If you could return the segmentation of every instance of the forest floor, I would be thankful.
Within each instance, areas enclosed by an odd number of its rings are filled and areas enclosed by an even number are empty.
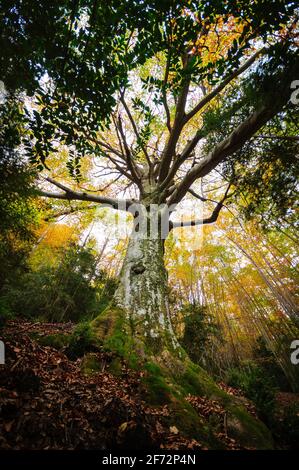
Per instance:
[[[111,354],[100,352],[95,353],[101,366],[100,371],[88,375],[82,371],[82,357],[72,361],[63,352],[41,344],[37,337],[61,333],[66,334],[74,330],[71,323],[64,324],[34,323],[19,320],[9,322],[0,332],[1,339],[5,341],[6,355],[6,363],[0,367],[0,449],[96,449],[129,448],[149,449],[153,448],[168,449],[207,449],[201,442],[184,438],[177,427],[167,424],[170,411],[167,406],[151,406],[144,401],[143,372],[136,372],[123,365],[118,377],[107,372],[107,366],[111,361]],[[216,416],[221,424],[214,433],[227,449],[237,450],[241,448],[236,441],[228,436],[225,426],[225,412],[219,403],[209,399],[190,395],[187,399],[201,417],[207,420]],[[229,394],[241,396],[240,391],[222,384],[218,384]],[[247,410],[255,415],[255,408],[247,401]],[[288,400],[292,398],[281,395],[280,400]]]

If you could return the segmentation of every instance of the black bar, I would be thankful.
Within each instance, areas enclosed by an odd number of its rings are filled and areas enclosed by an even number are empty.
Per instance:
[[[187,449],[184,451],[175,451],[155,450],[143,451],[115,449],[117,450],[55,451],[0,451],[0,467],[4,470],[14,465],[18,468],[24,468],[25,465],[32,469],[39,468],[39,469],[50,468],[56,470],[55,466],[59,463],[59,468],[68,468],[73,465],[77,468],[82,468],[82,470],[102,468],[106,468],[111,465],[125,468],[158,467],[166,465],[170,468],[174,466],[205,469],[213,465],[219,464],[221,469],[226,468],[235,468],[241,470],[240,465],[254,465],[257,463],[268,468],[271,463],[285,467],[289,462],[293,462],[299,454],[292,451],[194,451]]]

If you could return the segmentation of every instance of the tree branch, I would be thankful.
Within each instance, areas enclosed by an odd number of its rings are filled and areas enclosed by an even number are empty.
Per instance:
[[[83,212],[86,210],[91,210],[98,206],[94,205],[93,203],[92,205],[80,207],[70,207],[70,208],[58,213],[52,214],[44,218],[45,221],[48,222],[52,220],[52,219],[56,219],[60,217],[66,216],[71,214],[79,212]]]
[[[251,66],[259,55],[265,51],[265,48],[258,51],[238,69],[231,74],[213,90],[209,93],[205,95],[203,99],[188,113],[186,115],[184,119],[184,125],[196,114],[209,102],[223,90],[231,81],[242,73]]]
[[[171,230],[175,228],[184,227],[195,226],[209,224],[215,223],[217,220],[220,212],[223,206],[219,207],[216,207],[210,216],[206,218],[202,219],[193,219],[189,221],[175,222],[170,221],[170,225],[169,230]]]
[[[245,64],[232,74],[210,93],[205,96],[192,111],[187,114],[184,119],[184,125],[203,107],[211,100],[232,80],[248,68],[255,60],[265,49],[261,49],[252,56]],[[162,183],[160,189],[163,190],[166,188],[173,179],[177,170],[193,151],[197,145],[199,141],[203,138],[203,134],[201,130],[198,130],[195,134],[193,138],[187,143],[180,156],[177,162],[176,160],[173,165],[165,179]]]
[[[172,130],[171,125],[171,119],[169,107],[167,102],[167,98],[166,87],[168,80],[170,65],[170,55],[171,51],[169,47],[167,58],[163,83],[162,92],[163,103],[166,114],[166,124],[169,132],[170,134]]]
[[[285,136],[267,135],[258,135],[255,137],[263,139],[273,139],[282,140],[295,141],[299,141],[299,136]]]
[[[292,75],[288,69],[285,73],[286,81],[281,81],[285,85],[278,90],[277,89],[276,100],[265,97],[265,101],[269,103],[262,106],[254,112],[233,131],[230,135],[217,145],[214,148],[210,153],[192,168],[183,179],[170,197],[168,204],[174,204],[179,202],[185,195],[194,181],[198,178],[206,176],[209,172],[213,170],[217,165],[242,147],[244,143],[250,139],[255,133],[280,111],[289,100],[290,96],[290,83]]]
[[[196,114],[224,88],[235,78],[249,68],[260,54],[265,51],[262,49],[257,52],[237,70],[230,75],[212,91],[208,94],[206,94],[202,100],[195,106],[192,111],[185,115],[183,114],[181,118],[180,126],[177,131],[180,133],[185,124]],[[162,190],[166,188],[173,178],[175,173],[180,166],[186,159],[195,148],[198,143],[203,137],[201,130],[198,130],[192,139],[188,143],[185,147],[180,157],[178,162],[174,162],[173,167],[162,183],[161,188]],[[174,144],[174,149],[178,139],[176,140],[175,145],[171,140],[171,136],[169,139],[169,146]],[[187,96],[184,98],[187,99]],[[186,100],[184,105],[185,107]],[[161,169],[160,172],[161,175]]]
[[[171,184],[176,173],[180,167],[187,159],[193,151],[198,143],[203,137],[202,130],[198,130],[195,135],[186,145],[183,151],[174,161],[172,166],[169,171],[167,176],[162,183],[159,188],[162,192],[163,191]]]
[[[169,179],[167,174],[174,151],[182,129],[187,122],[196,114],[209,102],[223,90],[231,81],[242,73],[251,66],[256,59],[265,50],[263,49],[258,51],[238,69],[231,74],[211,92],[205,95],[203,99],[187,114],[184,113],[188,93],[189,89],[190,81],[186,82],[183,88],[178,102],[176,115],[172,131],[169,138],[162,160],[160,170],[159,181],[163,182],[163,188],[167,186],[168,182],[172,179],[173,175]],[[181,157],[181,162],[183,162],[194,149],[202,136],[199,130],[190,142],[186,146]],[[167,183],[163,181],[167,178]]]
[[[194,189],[189,188],[188,192],[196,198],[203,202],[210,202],[218,204],[218,201],[208,198],[205,197],[200,195],[193,190]]]
[[[98,139],[94,137],[89,135],[85,130],[78,127],[79,126],[74,126],[78,132],[82,132],[85,137],[85,138],[91,142],[95,143],[95,144],[104,148],[110,152],[114,154],[120,158],[122,158],[122,154],[118,150],[114,148],[110,145],[105,142]]]
[[[231,195],[228,194],[231,185],[229,184],[226,190],[224,195],[220,201],[211,201],[216,203],[217,205],[216,206],[209,217],[201,219],[193,219],[189,221],[174,222],[170,222],[170,230],[174,228],[183,227],[202,225],[215,223],[217,220],[221,210],[224,206],[224,201],[230,197]],[[202,197],[196,193],[191,190],[188,191],[204,202],[209,200],[207,199]]]
[[[57,187],[63,190],[63,193],[58,192],[56,193],[43,190],[37,188],[37,192],[40,196],[58,199],[69,200],[73,200],[88,201],[106,205],[111,207],[115,209],[122,210],[126,211],[130,205],[136,202],[132,199],[121,199],[102,196],[95,195],[84,192],[75,191],[67,187],[63,184],[52,179],[49,176],[46,180]]]
[[[124,98],[124,94],[121,94],[120,100],[123,105],[129,119],[133,128],[137,141],[141,142],[141,140],[136,124],[129,108]],[[152,164],[148,154],[145,146],[142,143],[141,147],[148,163],[150,167]]]
[[[190,78],[185,78],[183,82],[176,109],[176,113],[171,133],[165,147],[163,152],[160,166],[159,177],[159,181],[162,182],[167,176],[168,171],[173,157],[175,152],[176,145],[180,136],[181,131],[184,125],[185,108],[189,89],[190,83]],[[185,69],[188,64],[188,60],[185,59],[183,69]]]
[[[123,142],[125,153],[128,170],[130,171],[133,179],[138,186],[141,191],[142,188],[141,183],[141,179],[137,169],[131,157],[131,153],[128,145],[124,131],[122,126],[122,122],[120,116],[118,118],[118,127],[121,138]]]

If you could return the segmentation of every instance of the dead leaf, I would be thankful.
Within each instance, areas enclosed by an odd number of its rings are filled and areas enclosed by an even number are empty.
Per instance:
[[[7,423],[4,423],[4,428],[7,433],[9,433],[10,432],[14,421],[11,421]]]
[[[128,424],[129,423],[125,422],[121,424],[118,429],[119,429],[120,432],[124,432],[127,428]]]
[[[169,428],[171,433],[176,434],[180,433],[179,432],[179,431],[176,426],[172,426]]]

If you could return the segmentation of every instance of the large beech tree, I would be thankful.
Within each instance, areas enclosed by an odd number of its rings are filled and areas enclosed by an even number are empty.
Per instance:
[[[30,84],[35,102],[27,111],[26,120],[25,147],[30,159],[40,168],[43,179],[38,191],[43,197],[73,201],[80,201],[109,206],[113,209],[130,212],[135,221],[120,275],[113,306],[92,323],[103,338],[112,338],[121,322],[124,333],[133,340],[135,352],[142,356],[144,352],[181,351],[172,329],[169,312],[167,277],[163,259],[165,238],[168,232],[182,225],[174,219],[175,206],[188,197],[198,197],[203,203],[212,201],[197,192],[198,183],[216,170],[221,172],[224,165],[231,165],[230,177],[218,195],[211,213],[184,222],[193,226],[215,222],[224,204],[239,185],[233,171],[245,145],[257,147],[268,123],[295,107],[294,82],[299,76],[298,59],[296,52],[296,14],[294,2],[280,1],[222,1],[216,2],[180,1],[116,1],[80,1],[52,6],[55,22],[51,30],[51,7],[45,7],[48,37],[38,45],[36,56],[28,60],[26,46],[20,63],[32,78]],[[26,29],[34,16],[34,10],[25,14],[23,10],[28,3],[22,2],[9,10],[6,28],[12,27],[14,14],[24,19],[13,24],[23,25],[23,33],[15,36],[21,47],[37,31]],[[211,111],[221,110],[222,103],[229,103],[232,88],[235,94],[231,107],[227,106],[225,129],[217,134],[217,120],[211,119]],[[61,165],[52,171],[51,162],[62,148],[66,148],[67,167],[72,179],[65,178]],[[87,189],[86,177],[81,167],[87,159],[99,169],[97,179],[92,175]],[[7,71],[7,82],[13,89],[23,87],[16,80],[18,64]],[[247,165],[258,165],[258,151]],[[41,16],[43,2],[37,2],[36,11]],[[149,229],[158,221],[158,230],[154,233]]]

